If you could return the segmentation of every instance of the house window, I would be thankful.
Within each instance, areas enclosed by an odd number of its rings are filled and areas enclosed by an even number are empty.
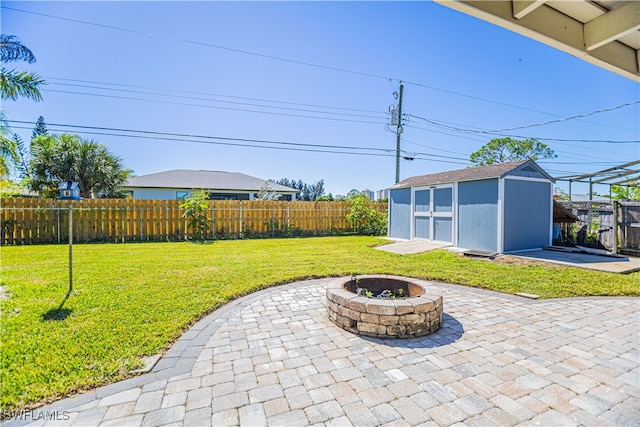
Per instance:
[[[176,199],[179,200],[184,200],[187,196],[188,198],[189,192],[187,191],[176,191]]]
[[[209,200],[238,200],[238,196],[234,194],[218,193],[209,193]]]

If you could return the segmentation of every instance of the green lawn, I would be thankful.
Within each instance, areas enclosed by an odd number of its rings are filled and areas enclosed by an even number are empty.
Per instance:
[[[402,256],[371,249],[384,240],[371,237],[329,237],[319,238],[219,241],[207,244],[190,243],[102,244],[74,246],[74,291],[60,308],[68,288],[68,247],[64,245],[2,247],[2,283],[6,292],[2,299],[0,392],[2,409],[22,409],[49,401],[74,392],[125,378],[131,370],[141,366],[140,356],[160,353],[194,321],[229,300],[265,287],[313,277],[374,273],[389,273],[486,288],[508,293],[523,292],[537,294],[544,298],[597,295],[639,295],[640,273],[620,275],[538,264],[508,265],[466,258],[444,251]]]

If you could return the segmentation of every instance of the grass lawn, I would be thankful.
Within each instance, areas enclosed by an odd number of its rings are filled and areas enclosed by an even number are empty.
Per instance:
[[[140,356],[160,353],[194,321],[229,300],[265,287],[313,277],[374,273],[387,273],[486,288],[508,293],[523,292],[537,294],[544,298],[596,295],[639,295],[640,273],[621,275],[533,263],[509,265],[465,258],[443,250],[415,255],[398,255],[371,249],[385,240],[371,237],[328,237],[318,238],[220,241],[208,244],[186,243],[104,244],[74,246],[74,291],[65,302],[68,285],[68,246],[60,245],[1,247],[3,295],[1,302],[2,317],[0,336],[0,406],[6,410],[22,409],[54,400],[68,394],[125,378],[131,370],[141,366]]]

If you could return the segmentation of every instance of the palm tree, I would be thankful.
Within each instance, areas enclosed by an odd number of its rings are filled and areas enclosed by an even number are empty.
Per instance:
[[[114,194],[117,189],[122,186],[132,172],[123,168],[122,159],[109,151],[106,146],[93,140],[86,140],[76,135],[68,134],[36,136],[31,145],[30,178],[29,185],[31,189],[40,193],[41,197],[55,197],[57,190],[57,186],[60,181],[77,181],[80,186],[80,195],[85,198],[92,198],[107,194]]]
[[[39,102],[42,98],[39,87],[47,83],[35,73],[29,73],[25,71],[9,70],[3,67],[0,70],[0,91],[1,99],[6,100],[15,100],[19,97],[25,97]],[[0,59],[2,63],[18,61],[24,61],[31,63],[36,61],[35,55],[13,35],[0,34]]]
[[[0,99],[5,100],[15,100],[19,97],[23,97],[38,101],[42,99],[39,87],[46,84],[44,80],[35,73],[29,73],[25,71],[9,70],[4,67],[0,67]],[[19,164],[19,142],[13,137],[9,128],[4,110],[0,110],[0,178],[8,175],[12,168]],[[0,34],[0,61],[4,64],[8,62],[23,61],[30,63],[36,62],[35,55],[13,35]]]
[[[12,166],[18,161],[18,148],[16,142],[12,137],[13,136],[9,127],[4,111],[0,110],[0,178],[6,177],[12,169]]]

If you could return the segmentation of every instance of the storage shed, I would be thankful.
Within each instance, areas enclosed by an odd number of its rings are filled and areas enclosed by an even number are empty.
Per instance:
[[[553,228],[553,187],[554,179],[532,160],[518,161],[444,172],[408,178],[390,187],[389,204],[389,237],[402,240],[424,239],[448,243],[465,249],[501,253],[538,249],[551,244]]]

